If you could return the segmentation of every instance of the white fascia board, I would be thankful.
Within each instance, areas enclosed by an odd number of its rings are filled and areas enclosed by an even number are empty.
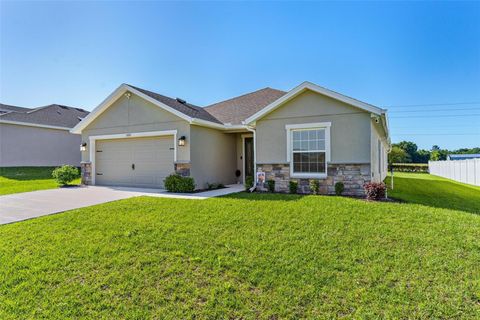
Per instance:
[[[0,120],[0,123],[8,124],[25,126],[34,127],[51,129],[60,130],[70,131],[71,128],[67,127],[54,126],[48,125],[31,123],[14,121],[4,120]]]
[[[248,130],[248,127],[245,125],[224,125],[224,130]]]
[[[386,110],[382,109],[335,92],[317,85],[310,82],[304,82],[291,90],[285,95],[276,100],[264,108],[245,120],[245,123],[250,124],[261,118],[295,97],[300,94],[307,90],[311,90],[312,91],[329,97],[353,106],[369,112],[371,112],[379,115],[386,112]]]
[[[239,125],[221,124],[208,121],[196,118],[194,118],[190,123],[190,124],[213,128],[225,131],[246,130],[247,130],[247,126],[245,125]]]
[[[382,114],[381,118],[383,127],[384,127],[386,134],[386,138],[390,148],[391,142],[389,131],[389,122],[387,113],[386,112]]]
[[[195,125],[203,126],[218,129],[224,130],[226,127],[225,125],[204,120],[196,118],[192,118],[192,120],[188,122],[190,122],[190,124]]]

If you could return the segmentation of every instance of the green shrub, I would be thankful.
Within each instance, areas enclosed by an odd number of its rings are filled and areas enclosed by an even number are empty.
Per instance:
[[[185,177],[178,174],[172,174],[165,178],[164,183],[166,190],[170,192],[182,193],[186,193],[193,192],[195,189],[195,183],[193,178],[191,177]]]
[[[342,195],[342,194],[344,190],[344,186],[343,182],[337,182],[335,185],[335,194],[338,196]]]
[[[269,192],[273,192],[271,193],[275,192],[275,180],[267,180],[267,185]]]
[[[310,185],[309,183],[310,190],[312,193],[313,194],[318,194],[319,190],[319,187],[320,185],[318,180],[310,180]]]
[[[245,179],[245,190],[249,190],[254,184],[254,180],[252,176],[247,176]]]
[[[59,185],[67,185],[74,180],[79,178],[80,176],[80,171],[76,167],[69,165],[63,165],[63,166],[55,168],[52,173],[52,177],[56,180]]]
[[[296,181],[292,181],[292,179],[289,183],[289,190],[291,194],[296,194],[298,189],[298,182]]]

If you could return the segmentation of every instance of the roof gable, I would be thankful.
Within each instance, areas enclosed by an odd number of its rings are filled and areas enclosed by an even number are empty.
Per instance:
[[[187,103],[181,103],[175,99],[170,98],[147,90],[142,89],[126,84],[122,84],[113,92],[81,122],[70,131],[73,133],[80,134],[82,130],[86,128],[91,123],[100,115],[104,112],[125,93],[129,92],[138,96],[150,102],[156,106],[165,110],[181,118],[190,123],[201,123],[205,125],[223,127],[223,124],[207,112],[201,108]]]
[[[363,110],[379,115],[385,114],[386,110],[371,105],[333,91],[319,86],[309,82],[304,82],[293,89],[254,114],[246,119],[245,122],[246,124],[250,124],[256,121],[302,93],[308,90],[327,96]]]

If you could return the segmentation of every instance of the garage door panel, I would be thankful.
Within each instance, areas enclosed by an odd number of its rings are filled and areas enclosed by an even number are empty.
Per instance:
[[[102,185],[132,185],[132,177],[130,173],[131,167],[131,163],[126,163],[118,162],[113,165],[102,165],[97,168],[96,183]]]
[[[102,174],[96,176],[97,184],[146,187],[159,188],[163,188],[165,177],[174,172],[174,149],[173,151],[174,141],[173,136],[163,136],[165,137],[135,138],[111,140],[103,140],[97,142],[97,151],[102,151],[96,153],[96,173]],[[135,169],[131,168],[134,163]]]
[[[131,149],[127,144],[123,143],[119,140],[99,140],[96,145],[96,161],[108,160],[115,161],[124,162],[128,163],[132,161],[132,154]]]
[[[133,183],[136,185],[153,185],[157,184],[157,180],[154,177],[147,175],[136,174],[133,179]]]

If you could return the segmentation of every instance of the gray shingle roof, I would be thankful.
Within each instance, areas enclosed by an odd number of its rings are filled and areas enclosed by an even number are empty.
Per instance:
[[[216,118],[216,117],[206,111],[204,108],[187,103],[181,103],[175,99],[165,96],[143,89],[131,85],[127,85],[164,104],[190,117],[208,121],[221,124],[223,123]]]
[[[286,92],[268,87],[263,89],[246,94],[220,102],[205,107],[205,110],[216,118],[224,123],[239,124],[277,99],[286,94]]]
[[[19,112],[24,112],[32,110],[32,109],[21,107],[14,106],[2,104],[0,102],[0,114],[2,114],[14,111]]]
[[[172,98],[134,86],[128,85],[134,89],[192,118],[204,120],[220,124],[240,124],[246,119],[266,106],[284,95],[286,92],[270,88],[266,88],[207,106],[203,108],[189,103],[182,103],[176,99]],[[86,117],[90,112],[81,109],[54,104],[33,109],[0,104],[0,120],[12,121],[54,126],[72,128],[78,124],[80,120]]]
[[[54,126],[72,128],[79,123],[81,119],[87,116],[89,112],[82,109],[54,104],[42,107],[32,109],[20,107],[11,106],[0,104],[0,120],[20,122],[35,124]]]

